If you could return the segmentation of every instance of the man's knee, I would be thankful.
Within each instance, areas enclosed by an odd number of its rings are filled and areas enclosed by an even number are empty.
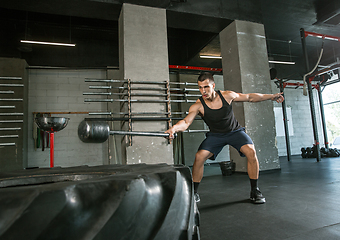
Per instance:
[[[248,144],[241,147],[241,152],[247,157],[248,161],[257,161],[256,151],[254,145],[250,144]]]
[[[196,153],[195,157],[195,161],[202,162],[204,162],[213,155],[212,153],[206,150],[200,150]]]

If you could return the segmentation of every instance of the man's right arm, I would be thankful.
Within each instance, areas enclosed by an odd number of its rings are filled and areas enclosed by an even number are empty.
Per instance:
[[[189,109],[189,111],[188,115],[166,131],[165,133],[169,133],[169,138],[174,138],[174,135],[175,133],[185,131],[192,123],[199,112],[199,108],[201,107],[201,103],[199,102],[194,103]]]

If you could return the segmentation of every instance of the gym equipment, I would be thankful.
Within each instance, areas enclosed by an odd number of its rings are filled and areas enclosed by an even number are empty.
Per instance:
[[[335,70],[339,67],[334,67],[326,69],[321,70],[321,72],[314,72],[319,63],[323,53],[324,40],[334,40],[340,42],[340,38],[338,37],[322,34],[312,32],[308,32],[301,28],[300,31],[301,40],[303,53],[304,54],[306,71],[308,73],[303,76],[304,81],[305,85],[304,90],[304,95],[307,95],[307,89],[308,87],[308,92],[310,107],[312,118],[314,141],[316,145],[316,149],[317,161],[319,162],[321,158],[321,153],[319,143],[319,136],[317,127],[314,97],[313,96],[311,83],[314,78],[326,73],[331,70]],[[322,39],[322,48],[317,63],[313,69],[313,70],[309,72],[310,68],[309,67],[309,61],[307,48],[306,39],[309,36],[316,37]],[[326,127],[323,107],[322,96],[320,87],[321,83],[319,82],[317,90],[318,90],[320,111],[321,115],[322,124],[323,132],[326,148],[328,148],[328,140]],[[305,78],[308,76],[308,79]]]
[[[193,196],[193,191],[190,168],[182,165],[152,164],[135,164],[128,165],[82,166],[66,168],[48,168],[28,169],[11,172],[0,172],[0,210],[1,214],[0,239],[23,239],[27,240],[46,239],[82,240],[87,239],[138,239],[143,240],[152,239],[157,240],[174,239],[199,240],[199,212]]]
[[[92,99],[86,98],[85,97],[84,102],[123,102],[140,103],[166,103],[170,102],[183,103],[194,103],[197,101],[195,100],[186,100],[188,99],[182,100],[161,100],[141,99],[104,99]]]
[[[16,144],[14,143],[0,143],[0,146],[16,146]]]
[[[277,76],[277,70],[275,68],[271,68],[270,71],[270,76],[271,80],[274,80]]]
[[[86,121],[157,121],[174,120],[181,120],[184,118],[180,117],[142,117],[121,117],[119,118],[85,118]],[[202,120],[202,118],[201,117],[197,117],[193,120]]]
[[[339,157],[340,155],[340,150],[339,150],[335,148],[326,148],[322,147],[320,150],[320,153],[322,158],[327,157]],[[301,157],[304,158],[317,158],[317,150],[315,144],[313,147],[301,148]]]
[[[0,109],[13,109],[16,107],[14,106],[0,106]]]
[[[82,142],[89,143],[102,143],[106,141],[108,139],[109,135],[123,135],[138,136],[161,137],[169,137],[169,134],[162,132],[147,132],[125,131],[110,131],[109,125],[105,122],[101,121],[86,121],[84,120],[79,124],[78,129],[78,136]],[[175,137],[177,136],[175,133]]]
[[[8,90],[10,91],[0,91],[0,94],[14,94],[14,91]]]
[[[13,99],[10,98],[6,99],[0,99],[0,101],[23,101],[23,99]]]
[[[0,128],[0,131],[12,131],[15,130],[13,131],[17,130],[21,130],[21,128],[19,127],[15,127],[17,128]]]
[[[17,138],[20,136],[18,135],[0,135],[0,138]]]
[[[164,91],[168,89],[168,88],[154,88],[136,87],[130,87],[132,88],[124,87],[120,87],[106,86],[102,86],[93,85],[89,86],[89,89],[111,89],[128,90],[140,90],[157,91]],[[172,91],[188,92],[190,91],[199,92],[199,89],[183,88],[169,88],[169,90]]]
[[[120,79],[116,80],[112,79],[93,79],[87,78],[86,77],[85,82],[98,82],[115,83],[122,83],[139,84],[161,84],[159,85],[168,84],[179,85],[183,85],[187,86],[188,85],[193,86],[197,86],[197,83],[185,82],[177,82],[159,81],[134,81],[132,82],[127,79],[122,80]]]
[[[24,84],[0,84],[0,87],[24,87]]]
[[[0,120],[0,123],[23,123],[23,120]]]
[[[125,92],[120,93],[104,92],[84,92],[83,95],[99,95],[114,96],[112,95],[121,96],[138,96],[155,97],[166,97],[169,95],[167,94],[159,94],[141,93],[123,93]],[[171,96],[180,97],[198,97],[198,98],[202,95],[196,94],[189,94],[183,93],[181,94],[171,94]]]
[[[15,87],[24,87],[24,84],[14,84],[11,82],[15,82],[18,80],[22,80],[22,77],[8,77],[0,76],[0,81],[3,83],[0,83],[0,88],[5,86],[5,89],[0,91],[0,95],[6,95],[6,97],[1,96],[0,100],[1,104],[0,109],[3,111],[0,113],[0,117],[5,116],[6,118],[1,118],[0,125],[5,124],[11,125],[11,127],[0,127],[0,131],[7,131],[5,132],[16,130],[20,130],[22,127],[13,127],[14,124],[20,124],[25,122],[19,118],[7,118],[8,117],[20,117],[24,116],[24,113],[8,111],[6,110],[20,108],[21,103],[24,100],[15,96],[11,97],[10,96],[15,94]],[[13,142],[4,142],[0,143],[1,147],[13,146],[17,146],[17,141],[21,141],[14,138],[19,138],[19,133],[12,133],[8,132],[10,133],[0,135],[0,139],[2,139],[5,141],[12,139]],[[7,79],[10,83],[4,83]],[[18,148],[14,151],[20,151]],[[8,89],[9,86],[13,89]]]
[[[221,170],[223,176],[228,176],[232,175],[235,171],[236,166],[235,161],[234,163],[232,159],[231,161],[225,161],[219,162],[219,163]]]
[[[54,166],[54,132],[60,131],[66,127],[68,123],[69,119],[70,118],[60,117],[39,117],[34,119],[39,128],[43,130],[50,133],[50,167],[53,168]]]
[[[0,80],[22,80],[22,78],[20,77],[0,77]]]
[[[22,116],[25,114],[21,113],[0,113],[0,116]]]
[[[130,113],[131,116],[142,115],[169,115],[169,114],[173,115],[177,115],[188,114],[188,112],[132,112],[134,113]],[[87,114],[92,115],[129,115],[129,113],[130,112],[90,112]]]

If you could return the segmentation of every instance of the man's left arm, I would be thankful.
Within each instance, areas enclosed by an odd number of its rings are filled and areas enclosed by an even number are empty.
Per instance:
[[[269,100],[275,101],[279,103],[281,103],[284,101],[284,97],[282,95],[283,93],[270,94],[252,93],[247,94],[237,93],[233,101],[240,102],[259,102]]]

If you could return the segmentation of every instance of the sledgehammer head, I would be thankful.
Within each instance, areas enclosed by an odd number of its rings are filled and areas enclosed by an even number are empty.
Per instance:
[[[106,122],[98,121],[87,121],[84,120],[79,124],[78,129],[78,136],[82,142],[89,143],[101,143],[105,142],[108,138],[110,134],[110,130],[109,126]]]

